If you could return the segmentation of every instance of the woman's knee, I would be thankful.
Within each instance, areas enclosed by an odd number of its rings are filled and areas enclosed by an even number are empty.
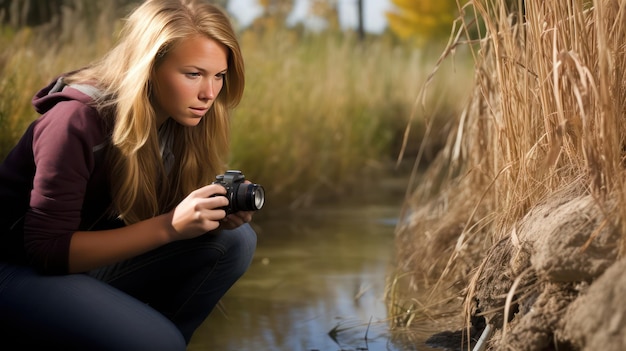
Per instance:
[[[186,347],[185,339],[175,324],[148,305],[102,282],[82,274],[58,276],[42,276],[27,268],[14,266],[10,279],[0,295],[0,335],[4,341],[11,340],[27,349],[91,350],[98,351],[136,351],[143,350],[184,351]]]
[[[253,258],[257,242],[257,236],[255,232],[249,224],[245,224],[235,229],[224,231],[223,236],[228,241],[227,252],[228,259],[233,261],[233,265],[232,269],[235,269],[242,274],[247,270]]]
[[[106,350],[117,351],[121,350],[136,351],[142,350],[151,351],[184,351],[187,347],[186,341],[178,328],[174,324],[164,320],[160,323],[154,320],[141,327],[133,328],[126,331],[121,331],[116,335],[107,334],[107,338],[110,343]]]
[[[47,338],[38,338],[37,342],[49,349],[76,350],[115,351],[185,351],[187,347],[187,343],[178,329],[172,324],[164,328],[153,321],[140,328],[134,326],[125,330],[122,330],[124,323],[120,322],[119,327],[115,326],[111,326],[102,330],[95,330],[87,332],[78,332],[66,334],[59,334],[51,335]]]

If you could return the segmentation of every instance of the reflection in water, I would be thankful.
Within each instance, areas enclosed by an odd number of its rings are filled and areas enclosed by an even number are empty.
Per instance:
[[[258,246],[254,261],[246,274],[226,295],[221,302],[222,309],[216,309],[197,332],[189,347],[189,351],[200,350],[253,351],[260,350],[318,351],[361,350],[408,350],[408,348],[395,345],[389,340],[384,297],[386,277],[392,267],[394,220],[398,215],[399,205],[379,206],[361,204],[357,209],[352,205],[336,206],[296,220],[267,220],[256,223]]]

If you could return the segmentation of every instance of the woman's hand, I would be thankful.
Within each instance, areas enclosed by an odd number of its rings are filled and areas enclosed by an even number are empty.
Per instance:
[[[241,211],[230,214],[221,220],[220,227],[222,229],[234,229],[242,225],[251,221],[254,211]]]
[[[242,225],[251,221],[254,211],[237,211],[239,212],[231,213],[221,220],[220,229],[234,229]],[[244,180],[244,184],[252,184],[252,182],[248,180]]]
[[[176,206],[176,208],[172,211],[171,224],[176,233],[172,240],[177,240],[190,239],[201,235],[209,231],[217,229],[220,225],[221,221],[225,219],[226,213],[222,207],[228,206],[228,199],[224,196],[213,196],[216,195],[226,195],[226,190],[223,186],[216,184],[211,184],[198,189],[192,192]]]

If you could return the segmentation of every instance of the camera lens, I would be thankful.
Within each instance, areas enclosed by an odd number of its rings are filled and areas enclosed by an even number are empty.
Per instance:
[[[265,196],[264,190],[262,186],[257,184],[242,184],[237,188],[236,202],[238,210],[247,211],[255,211],[260,209],[264,206]]]
[[[254,206],[256,210],[260,209],[262,208],[264,204],[265,198],[264,190],[262,186],[258,185],[253,191],[254,202]]]

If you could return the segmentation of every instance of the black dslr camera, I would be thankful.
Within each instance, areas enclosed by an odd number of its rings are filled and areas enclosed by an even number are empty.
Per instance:
[[[235,170],[228,170],[226,173],[216,176],[216,180],[212,184],[221,184],[227,191],[226,196],[229,201],[229,205],[223,208],[226,212],[228,214],[240,211],[255,211],[260,209],[263,207],[265,200],[265,195],[263,187],[258,184],[244,183],[245,178],[241,171]]]

